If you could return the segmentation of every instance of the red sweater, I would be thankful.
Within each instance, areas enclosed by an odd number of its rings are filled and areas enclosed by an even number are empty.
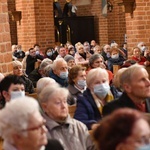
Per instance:
[[[141,56],[142,57],[138,58],[134,56],[133,55],[131,59],[136,61],[138,64],[143,65],[144,65],[144,63],[146,60],[146,58]]]

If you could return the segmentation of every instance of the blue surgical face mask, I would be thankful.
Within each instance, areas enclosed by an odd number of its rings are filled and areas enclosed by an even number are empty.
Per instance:
[[[86,80],[78,80],[77,84],[79,88],[84,89],[86,86]]]
[[[17,52],[21,52],[23,50],[19,49],[18,48]]]
[[[139,150],[150,150],[150,144],[146,145],[144,145],[139,147],[139,148],[136,149]]]
[[[11,100],[16,99],[14,98],[24,97],[25,95],[25,91],[12,91],[10,95],[11,95]]]
[[[103,83],[101,84],[95,85],[94,88],[94,92],[100,99],[104,99],[110,90],[110,87],[108,83]]]
[[[47,56],[52,56],[53,52],[47,52]]]
[[[108,51],[106,54],[107,58],[111,57],[110,56],[110,53]]]
[[[60,72],[60,78],[65,79],[69,78],[68,77],[68,71],[66,72]]]
[[[36,51],[36,55],[39,55],[40,54],[39,51]]]
[[[119,54],[114,54],[116,55],[112,55],[111,58],[114,59],[118,59],[119,58]]]

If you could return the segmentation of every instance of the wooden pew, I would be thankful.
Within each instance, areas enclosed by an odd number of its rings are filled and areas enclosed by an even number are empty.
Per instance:
[[[120,68],[120,66],[118,65],[113,65],[113,74],[115,75],[118,71]]]
[[[69,113],[71,117],[73,117],[76,109],[76,105],[68,105]]]
[[[3,147],[2,149],[3,145],[3,140],[0,136],[0,150],[3,150]]]
[[[150,77],[150,66],[147,66],[146,69],[149,75],[149,79]]]
[[[33,94],[26,93],[26,97],[27,96],[31,97],[37,100],[37,98],[38,100],[37,93],[31,93]]]

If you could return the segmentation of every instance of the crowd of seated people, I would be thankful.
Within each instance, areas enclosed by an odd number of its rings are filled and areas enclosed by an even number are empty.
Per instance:
[[[122,48],[118,46],[118,44],[114,42],[110,44],[99,45],[94,39],[92,41],[79,42],[74,45],[68,42],[63,46],[48,47],[42,50],[38,43],[36,44],[27,51],[23,52],[21,45],[13,45],[12,48],[13,62],[12,73],[8,75],[0,76],[0,109],[4,110],[8,103],[19,99],[26,99],[25,95],[32,96],[32,93],[37,94],[36,100],[37,98],[40,108],[40,113],[46,121],[47,134],[48,142],[49,146],[52,141],[49,141],[51,139],[55,139],[59,141],[53,141],[60,145],[60,149],[69,150],[97,150],[124,150],[124,142],[128,142],[131,137],[134,139],[134,128],[139,128],[144,125],[148,133],[149,127],[147,121],[141,113],[150,113],[150,84],[149,75],[146,69],[144,68],[150,66],[150,51],[144,42],[139,42],[133,49],[131,56],[128,52],[127,43],[123,43]],[[131,143],[132,148],[127,150],[137,150],[142,147],[147,146],[150,142],[150,141],[136,146],[135,142]],[[120,134],[115,138],[113,139],[112,131],[120,130]],[[69,115],[70,106],[75,107],[74,115]],[[117,65],[120,69],[115,73],[112,66]],[[124,132],[122,127],[127,127],[128,125],[129,131]],[[123,119],[124,126],[118,121],[119,119]],[[32,150],[45,150],[41,149],[32,147]],[[121,140],[117,141],[119,136],[123,136]],[[90,135],[88,130],[92,130],[93,134]],[[138,121],[143,121],[140,127]],[[3,137],[4,141],[8,139],[4,135]],[[106,140],[107,136],[110,136],[110,140]],[[97,144],[94,144],[92,136]],[[120,115],[127,116],[125,119]],[[130,120],[133,116],[135,120]],[[1,123],[0,125],[0,134],[1,132]],[[113,121],[118,118],[117,122]],[[125,65],[128,61],[129,65]],[[107,142],[111,144],[107,146]],[[47,141],[43,144],[46,145]],[[17,150],[21,148],[17,147]],[[123,109],[127,107],[128,109]],[[106,126],[107,123],[109,127]]]

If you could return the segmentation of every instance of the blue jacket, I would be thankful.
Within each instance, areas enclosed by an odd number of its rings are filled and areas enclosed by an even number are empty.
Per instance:
[[[63,79],[53,73],[52,69],[50,72],[50,75],[48,75],[52,78],[59,84],[63,87],[67,87],[68,85],[68,79]]]
[[[79,95],[77,99],[77,107],[75,113],[74,118],[84,123],[88,128],[89,129],[91,129],[91,125],[98,122],[101,118],[101,115],[93,98],[91,93],[89,89],[88,88],[84,91],[83,95]]]
[[[107,64],[108,70],[112,71],[113,73],[113,65],[117,65],[122,66],[124,61],[126,60],[120,55],[119,54],[119,58],[115,59],[112,59],[111,57],[107,60]]]

